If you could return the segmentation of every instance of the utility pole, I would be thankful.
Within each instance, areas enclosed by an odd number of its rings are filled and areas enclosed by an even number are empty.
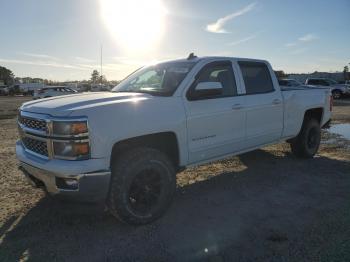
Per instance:
[[[102,66],[102,45],[101,43],[100,54],[100,68],[101,66],[100,71],[100,83],[102,84],[103,77]]]

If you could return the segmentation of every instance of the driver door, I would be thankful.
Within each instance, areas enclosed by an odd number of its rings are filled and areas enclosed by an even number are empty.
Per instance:
[[[187,98],[185,102],[187,113],[187,130],[189,154],[189,162],[194,163],[199,162],[233,153],[242,149],[244,145],[245,135],[245,127],[244,96],[237,96],[237,85],[231,61],[219,61],[205,65],[196,76],[196,80],[191,86],[187,93]],[[219,82],[222,87],[221,93],[214,92],[210,92],[206,95],[195,97],[197,84],[205,82]]]

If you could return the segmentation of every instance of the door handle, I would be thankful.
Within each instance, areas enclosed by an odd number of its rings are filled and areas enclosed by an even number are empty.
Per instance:
[[[281,104],[281,100],[279,99],[274,99],[272,102],[272,104],[276,105]]]
[[[235,104],[232,106],[232,110],[239,110],[243,108],[244,107],[240,104]]]

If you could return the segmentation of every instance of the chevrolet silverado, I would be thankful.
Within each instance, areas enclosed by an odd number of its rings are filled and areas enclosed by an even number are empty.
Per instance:
[[[132,224],[143,224],[151,222],[162,215],[171,203],[176,189],[176,174],[185,168],[236,155],[282,141],[290,143],[292,152],[298,157],[311,158],[316,154],[320,143],[320,129],[330,120],[332,103],[331,90],[319,88],[280,88],[271,65],[265,60],[224,57],[198,57],[191,55],[186,59],[168,61],[143,67],[126,78],[110,92],[91,93],[91,92],[42,99],[25,103],[19,108],[18,123],[20,138],[16,144],[16,152],[21,170],[33,185],[44,187],[48,193],[68,199],[80,199],[90,201],[104,201],[112,214],[123,221]]]

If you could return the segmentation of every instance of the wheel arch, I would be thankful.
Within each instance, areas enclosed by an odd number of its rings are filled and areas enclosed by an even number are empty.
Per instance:
[[[119,157],[124,153],[129,150],[139,147],[148,147],[156,149],[166,154],[170,159],[174,165],[176,170],[180,170],[180,153],[178,139],[176,133],[171,131],[167,132],[162,132],[143,135],[122,140],[115,143],[112,148],[110,159],[110,165]]]
[[[305,111],[304,117],[304,121],[308,119],[312,118],[316,119],[321,125],[322,122],[324,110],[322,107],[317,107],[319,108],[312,108]]]

